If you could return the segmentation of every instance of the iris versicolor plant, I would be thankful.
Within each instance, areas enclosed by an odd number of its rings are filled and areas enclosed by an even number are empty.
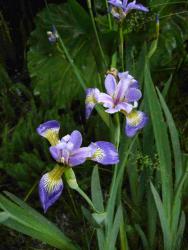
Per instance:
[[[61,178],[64,172],[67,178],[69,186],[75,189],[77,188],[77,181],[72,171],[71,177],[66,173],[70,172],[70,168],[83,164],[86,160],[90,160],[104,165],[117,164],[119,161],[119,159],[117,151],[112,143],[103,141],[92,142],[88,147],[81,147],[82,141],[82,136],[80,132],[76,130],[70,134],[63,136],[60,141],[59,137],[60,123],[54,120],[50,120],[40,125],[37,129],[38,134],[46,138],[50,142],[51,146],[49,150],[53,158],[58,164],[49,172],[44,174],[41,179],[39,185],[39,194],[42,206],[45,212],[59,198],[63,190],[63,182]]]
[[[134,136],[138,130],[142,129],[146,124],[148,120],[147,115],[143,112],[136,110],[137,106],[138,106],[138,102],[142,96],[139,86],[138,82],[127,72],[119,72],[115,69],[113,69],[107,73],[104,84],[105,85],[106,93],[102,93],[96,88],[90,88],[86,90],[86,98],[85,102],[86,106],[86,118],[88,119],[93,109],[97,103],[101,103],[106,109],[105,112],[112,114],[119,112],[125,115],[126,119],[125,133],[129,137]]]
[[[124,1],[118,0],[109,0],[108,2],[110,5],[110,10],[112,15],[117,19],[121,21],[125,18],[130,11],[135,10],[139,10],[144,12],[148,12],[149,10],[141,4],[137,4],[136,1],[136,0],[132,2],[128,3],[128,0],[122,0]]]

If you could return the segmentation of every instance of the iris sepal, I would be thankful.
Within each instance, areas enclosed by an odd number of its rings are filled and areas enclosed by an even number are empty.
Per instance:
[[[61,178],[64,171],[64,169],[62,166],[56,165],[53,170],[44,174],[40,180],[39,185],[39,195],[42,207],[43,207],[44,211],[45,212],[46,212],[48,208],[54,204],[59,198],[63,190],[63,183],[62,178]]]
[[[54,120],[49,120],[51,121],[48,121],[39,125],[37,129],[37,133],[41,136],[45,138],[49,141],[51,145],[56,145],[59,141],[59,135],[60,125],[58,121]]]
[[[115,147],[112,143],[103,141],[98,141],[94,143],[91,143],[89,146],[89,148],[91,152],[91,156],[89,159],[96,162],[100,163],[104,165],[111,165],[116,164],[119,162],[119,158],[118,153]]]
[[[126,114],[126,121],[125,132],[128,137],[132,137],[133,136],[141,129],[146,125],[148,121],[148,117],[145,113],[141,111],[133,110],[130,114]]]

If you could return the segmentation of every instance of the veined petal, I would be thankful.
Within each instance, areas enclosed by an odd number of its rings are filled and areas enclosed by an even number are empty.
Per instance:
[[[116,81],[115,77],[111,74],[107,74],[106,78],[105,79],[105,84],[104,82],[107,94],[110,94],[108,95],[113,96],[114,93],[116,88]]]
[[[136,4],[136,1],[132,1],[134,2],[129,3],[126,8],[125,10],[127,13],[131,10],[136,9],[134,10],[139,10],[144,12],[148,12],[149,10],[149,9],[145,7],[141,4]]]
[[[39,195],[42,207],[43,207],[45,213],[49,207],[53,205],[60,196],[62,192],[63,188],[63,183],[61,177],[63,172],[63,168],[58,166],[51,171],[43,175],[39,183]]]
[[[69,140],[67,144],[67,148],[71,151],[78,149],[79,149],[82,143],[82,136],[80,132],[76,130],[72,132],[70,136]]]
[[[91,143],[89,146],[90,149],[92,154],[90,159],[93,161],[100,163],[104,165],[111,165],[116,164],[119,162],[119,158],[118,153],[115,147],[112,143],[103,141],[97,141],[99,142]]]
[[[59,139],[59,135],[60,125],[58,121],[54,120],[49,120],[51,121],[48,121],[42,124],[41,123],[37,129],[37,133],[42,136],[46,138],[50,143],[52,145],[56,145],[58,143]]]
[[[104,107],[109,108],[110,108],[114,106],[113,98],[109,95],[105,93],[100,93],[98,97],[98,102],[103,104]]]
[[[148,119],[147,115],[143,112],[134,110],[129,114],[126,117],[126,121],[125,132],[128,137],[130,137],[134,136],[137,132],[137,131],[141,129],[147,124],[148,120]]]
[[[60,163],[67,164],[68,162],[69,154],[69,150],[67,148],[67,144],[65,142],[61,142],[56,145],[57,146],[52,146],[49,148],[51,155],[56,161]]]
[[[115,104],[117,104],[123,99],[124,99],[125,94],[129,86],[129,80],[125,78],[122,78],[119,82],[116,88],[116,90],[114,96],[114,100]]]
[[[75,151],[70,155],[69,160],[69,166],[71,166],[71,167],[79,165],[85,162],[87,158],[91,156],[91,153],[89,148],[87,147],[83,147],[81,148],[80,148]]]
[[[88,119],[91,114],[92,111],[98,101],[98,96],[100,92],[97,88],[88,88],[86,91],[86,101],[85,99],[86,112],[85,110],[86,119]]]
[[[134,102],[139,100],[142,96],[142,94],[140,90],[136,88],[130,88],[126,91],[125,98],[127,102]]]
[[[122,111],[122,110],[129,114],[132,110],[133,109],[133,105],[126,102],[123,102],[119,103],[116,107],[120,110],[118,111]]]
[[[123,8],[123,5],[121,0],[108,0],[108,3],[114,6],[121,8]]]

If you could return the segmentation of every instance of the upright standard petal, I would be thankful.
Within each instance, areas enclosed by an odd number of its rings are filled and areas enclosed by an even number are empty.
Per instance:
[[[126,117],[126,121],[125,132],[128,137],[130,137],[134,136],[137,132],[137,131],[141,129],[147,124],[148,120],[148,119],[147,115],[143,112],[134,110],[129,114]]]
[[[67,148],[71,151],[78,149],[79,149],[82,143],[82,136],[80,132],[76,130],[71,133],[69,141],[67,143]]]
[[[86,91],[86,98],[85,103],[86,109],[85,113],[86,117],[87,120],[89,118],[93,109],[94,108],[98,101],[98,96],[100,92],[97,88],[88,88]]]
[[[59,141],[59,135],[60,125],[58,121],[54,120],[49,120],[51,121],[48,121],[42,124],[41,123],[37,129],[37,133],[42,136],[46,138],[50,143],[52,145],[56,145]]]
[[[67,147],[67,143],[63,142],[58,143],[56,146],[51,146],[49,149],[52,157],[58,162],[63,164],[66,165],[68,164],[69,155],[70,153]]]
[[[71,167],[73,167],[84,163],[89,156],[90,158],[91,154],[90,149],[87,147],[83,147],[81,148],[80,148],[76,150],[70,155],[68,165]]]
[[[129,80],[125,78],[124,78],[120,80],[116,88],[116,90],[114,96],[114,101],[115,105],[122,101],[124,99],[125,95],[126,92],[129,86]]]
[[[62,167],[56,166],[52,171],[47,173],[43,175],[39,183],[39,195],[42,207],[45,213],[49,207],[53,205],[60,196],[62,192],[63,188],[63,183],[61,178],[63,171],[64,171]]]
[[[120,72],[119,71],[118,76],[121,81],[121,79],[125,79],[129,80],[129,87],[138,88],[139,88],[139,84],[137,80],[135,80],[133,76],[130,75],[128,71],[124,72]]]
[[[132,1],[134,2],[129,3],[125,9],[124,11],[127,13],[132,10],[135,9],[135,10],[139,10],[144,12],[148,12],[149,10],[149,9],[145,7],[141,4],[136,4],[136,1]]]
[[[114,93],[116,88],[116,81],[115,77],[111,74],[107,74],[106,78],[105,79],[105,84],[104,82],[107,94],[110,94],[108,95],[113,96]]]
[[[91,143],[89,146],[91,152],[91,156],[90,158],[91,160],[102,164],[105,165],[117,164],[119,162],[119,158],[118,153],[115,147],[112,143],[103,141],[97,141],[99,142]]]

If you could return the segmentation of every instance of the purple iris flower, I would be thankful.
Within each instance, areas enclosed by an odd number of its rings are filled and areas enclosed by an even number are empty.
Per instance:
[[[116,18],[120,20],[124,19],[128,13],[132,10],[139,10],[144,12],[148,12],[149,10],[141,4],[137,4],[136,1],[136,0],[132,2],[128,3],[128,0],[122,0],[124,1],[118,0],[108,0],[108,3],[112,6],[111,11],[112,15]]]
[[[52,27],[51,31],[47,31],[48,38],[49,42],[53,44],[54,43],[56,43],[59,37],[59,36],[56,29],[54,25],[52,25]]]
[[[105,79],[105,86],[107,94],[105,93],[100,93],[98,97],[98,102],[103,104],[104,107],[107,108],[106,111],[108,113],[115,113],[120,111],[124,111],[128,114],[132,111],[135,106],[136,102],[140,99],[142,95],[140,90],[137,87],[137,83],[134,79],[134,78],[129,75],[128,72],[124,72],[126,73],[120,73],[120,80],[117,82],[116,78],[111,74],[108,74]]]
[[[39,185],[39,194],[42,206],[45,213],[49,207],[54,204],[61,194],[63,190],[63,186],[62,177],[63,173],[69,168],[83,164],[86,160],[90,160],[106,165],[115,164],[119,162],[118,152],[112,143],[100,141],[98,142],[92,143],[87,147],[81,147],[82,141],[82,136],[79,131],[75,130],[69,135],[64,136],[61,140],[58,140],[56,144],[52,144],[49,150],[52,156],[59,164],[50,172],[44,174],[41,179]],[[53,126],[60,124],[56,121],[50,121],[40,125],[37,130],[40,135],[44,136],[45,133],[50,129],[53,131],[58,126]],[[50,128],[50,123],[52,127]]]
[[[125,132],[128,137],[132,137],[141,129],[146,125],[148,121],[148,117],[144,112],[138,111],[136,109],[138,105],[138,100],[141,98],[142,94],[139,88],[138,81],[133,78],[128,72],[129,71],[123,72],[119,72],[115,69],[112,69],[106,73],[108,73],[105,79],[105,88],[107,93],[97,92],[97,97],[96,102],[100,103],[106,108],[105,112],[112,114],[118,112],[120,112],[124,114],[126,118]],[[89,116],[86,117],[89,118]],[[86,108],[87,110],[87,105]],[[91,111],[89,114],[90,115]]]
[[[85,162],[86,160],[90,155],[90,151],[88,147],[81,147],[82,141],[82,136],[80,132],[76,130],[69,135],[64,136],[59,143],[55,146],[51,146],[50,148],[50,152],[52,156],[58,163],[62,163],[63,165],[73,167],[81,164]]]

